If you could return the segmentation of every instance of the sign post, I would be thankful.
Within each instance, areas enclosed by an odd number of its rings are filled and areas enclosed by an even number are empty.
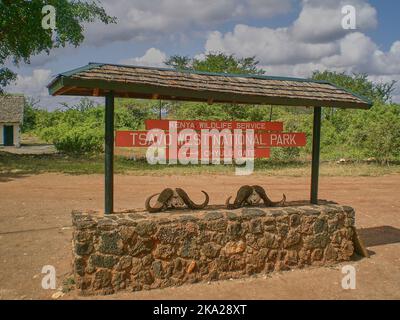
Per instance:
[[[113,213],[113,175],[114,141],[114,96],[113,92],[109,92],[106,96],[105,101],[105,214],[109,214]]]
[[[311,191],[310,200],[311,204],[318,204],[318,185],[319,175],[320,153],[320,142],[321,120],[321,107],[314,107],[313,130],[312,153],[312,163],[311,186]]]

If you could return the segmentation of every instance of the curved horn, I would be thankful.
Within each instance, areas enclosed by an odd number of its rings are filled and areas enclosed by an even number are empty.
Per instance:
[[[274,203],[274,206],[284,206],[286,202],[286,196],[284,193],[283,196],[282,200],[276,203]]]
[[[151,213],[154,213],[162,211],[167,201],[171,198],[173,194],[173,190],[169,188],[166,189],[165,189],[160,193],[154,194],[147,198],[145,202],[145,206],[147,211]],[[152,198],[156,196],[156,195],[160,195],[159,196],[154,207],[151,207],[150,202]]]
[[[246,186],[242,186],[238,191],[235,199],[233,204],[229,204],[229,201],[231,197],[227,199],[226,203],[227,209],[231,209],[229,210],[240,208],[251,194],[252,194],[252,190],[253,190],[251,186],[245,185]]]
[[[254,188],[254,190],[258,193],[263,200],[265,205],[271,207],[278,206],[282,206],[285,204],[286,200],[286,196],[284,194],[282,200],[277,202],[273,202],[267,195],[265,191],[261,186],[256,185],[252,187]]]
[[[148,197],[145,202],[145,207],[147,211],[151,213],[155,213],[161,211],[163,204],[157,201],[155,206],[153,207],[151,207],[150,203],[151,199],[157,195],[159,195],[159,192]]]
[[[230,199],[233,197],[231,196],[229,197],[228,197],[225,203],[226,208],[230,210],[236,209],[234,204],[230,204]]]
[[[176,190],[177,194],[181,197],[185,204],[191,209],[192,209],[196,210],[205,208],[208,205],[209,201],[209,196],[205,191],[201,191],[205,196],[205,201],[201,204],[197,204],[192,201],[184,190],[180,188],[176,188]]]

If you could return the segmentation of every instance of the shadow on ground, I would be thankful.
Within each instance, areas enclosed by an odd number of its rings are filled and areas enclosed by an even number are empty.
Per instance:
[[[360,229],[356,229],[359,235],[363,240],[366,247],[371,247],[384,245],[389,244],[400,243],[400,229],[390,226],[379,226],[377,227],[366,228]]]

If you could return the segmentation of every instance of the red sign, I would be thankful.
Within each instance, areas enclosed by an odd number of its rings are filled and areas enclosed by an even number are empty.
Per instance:
[[[155,129],[170,130],[170,125],[173,125],[172,129],[177,129],[178,131],[186,129],[192,129],[198,131],[205,129],[205,130],[209,130],[213,129],[222,130],[226,129],[231,130],[239,129],[241,130],[252,129],[256,131],[283,131],[283,122],[254,122],[232,121],[218,121],[208,120],[204,121],[200,120],[145,120],[145,126],[147,130]]]
[[[255,133],[253,138],[247,136],[244,133],[223,135],[205,136],[198,132],[184,136],[185,140],[177,143],[179,145],[200,145],[203,140],[208,139],[208,144],[212,146],[217,146],[229,144],[234,145],[237,144],[246,145],[254,141],[254,147],[301,147],[306,145],[306,137],[305,133]],[[171,145],[170,141],[171,135],[167,132],[161,135],[152,133],[147,131],[116,131],[115,144],[118,147],[148,147],[159,142],[159,146],[163,147],[163,146],[167,147]],[[178,137],[179,133],[175,135]]]
[[[146,129],[152,131],[116,131],[115,140],[115,146],[120,147],[156,147],[162,152],[164,149],[166,159],[175,159],[181,157],[193,159],[232,158],[269,158],[270,154],[270,147],[301,147],[306,145],[306,137],[305,133],[283,133],[283,122],[252,122],[230,121],[172,120],[145,120]],[[253,130],[253,134],[249,134],[248,130]],[[252,151],[246,150],[253,146]],[[192,129],[187,131],[182,131],[186,129]]]
[[[198,151],[191,154],[189,149],[184,156],[196,159],[201,160],[202,156],[206,159],[211,159],[214,157],[222,159],[229,158],[256,158],[254,159],[263,158],[270,158],[270,148],[259,148],[252,151],[243,149],[244,150],[234,150],[230,149],[226,154],[223,148],[212,150],[213,149],[208,150],[201,150],[199,153]],[[168,161],[168,159],[177,159],[180,154],[182,154],[182,151],[178,151],[174,156],[173,154],[170,158],[169,148],[165,148],[165,157]]]

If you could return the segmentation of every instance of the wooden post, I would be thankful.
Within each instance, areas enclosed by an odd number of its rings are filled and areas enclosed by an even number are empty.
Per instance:
[[[109,92],[106,96],[105,101],[105,214],[109,214],[113,213],[113,169],[114,147],[114,96],[113,92]]]
[[[318,204],[318,182],[319,176],[320,154],[320,142],[321,120],[321,107],[314,107],[313,127],[313,131],[312,152],[312,163],[311,186],[311,193],[310,200],[311,204]]]

